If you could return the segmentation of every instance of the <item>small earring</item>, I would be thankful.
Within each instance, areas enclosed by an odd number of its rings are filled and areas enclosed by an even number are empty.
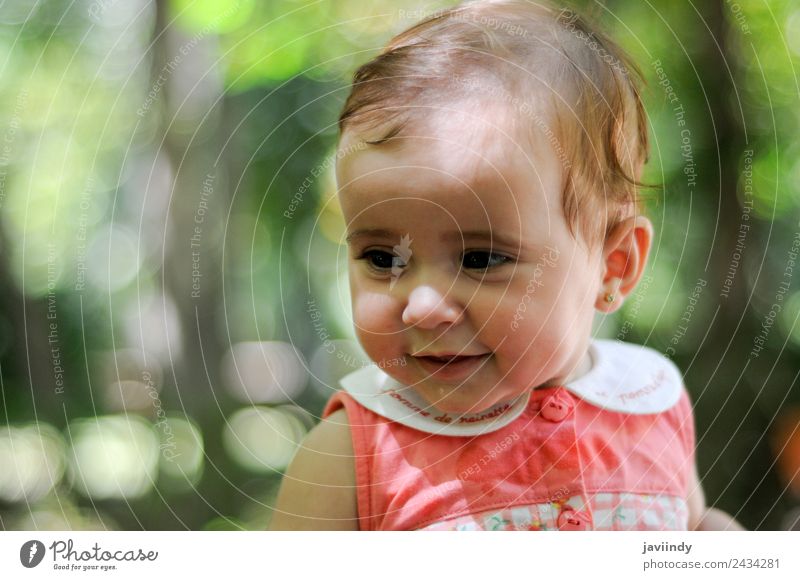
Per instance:
[[[607,303],[611,303],[615,301],[615,295],[612,293],[606,293],[604,297],[604,298]]]

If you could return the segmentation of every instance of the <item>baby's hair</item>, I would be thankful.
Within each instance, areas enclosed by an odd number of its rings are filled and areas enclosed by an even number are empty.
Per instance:
[[[641,72],[623,50],[605,34],[590,27],[585,19],[571,10],[558,8],[547,0],[475,0],[440,11],[394,37],[378,56],[358,69],[339,120],[340,137],[348,129],[381,129],[380,136],[365,143],[379,146],[401,136],[409,125],[462,99],[487,97],[498,98],[514,109],[515,122],[544,134],[563,165],[563,211],[572,233],[579,229],[590,244],[604,238],[615,224],[638,211],[637,190],[642,169],[648,155],[647,122],[640,95]]]

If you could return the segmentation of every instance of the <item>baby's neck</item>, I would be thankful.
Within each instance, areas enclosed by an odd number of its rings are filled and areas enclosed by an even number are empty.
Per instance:
[[[590,371],[592,367],[592,359],[587,348],[574,366],[571,371],[568,371],[566,376],[556,377],[538,386],[545,387],[567,384],[579,379]]]
[[[585,375],[592,369],[593,363],[592,358],[587,347],[572,370],[568,372],[566,377],[554,377],[554,378],[532,388],[542,388],[556,386],[562,386],[577,380]],[[503,402],[512,403],[519,397],[524,395],[518,395],[514,398]]]

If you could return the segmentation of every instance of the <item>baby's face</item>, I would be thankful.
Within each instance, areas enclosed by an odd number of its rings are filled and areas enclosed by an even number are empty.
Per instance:
[[[490,127],[477,128],[474,116],[453,116],[390,145],[356,147],[365,136],[345,132],[339,149],[350,151],[337,165],[339,197],[347,227],[352,312],[357,336],[366,353],[389,375],[414,389],[433,406],[447,412],[478,412],[542,384],[562,382],[586,365],[594,306],[602,278],[601,252],[572,237],[563,214],[561,198],[563,167],[545,140],[532,148],[527,139],[515,138]],[[464,357],[446,364],[421,355],[439,354]]]

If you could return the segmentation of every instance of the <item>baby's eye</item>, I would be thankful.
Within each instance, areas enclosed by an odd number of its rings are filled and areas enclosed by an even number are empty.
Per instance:
[[[367,261],[368,265],[377,270],[391,270],[394,258],[396,265],[401,266],[403,265],[399,259],[391,253],[379,250],[368,250],[362,254],[358,259]]]
[[[485,251],[471,251],[464,254],[462,263],[464,268],[484,270],[499,266],[512,261],[511,259],[505,256],[491,252]]]

